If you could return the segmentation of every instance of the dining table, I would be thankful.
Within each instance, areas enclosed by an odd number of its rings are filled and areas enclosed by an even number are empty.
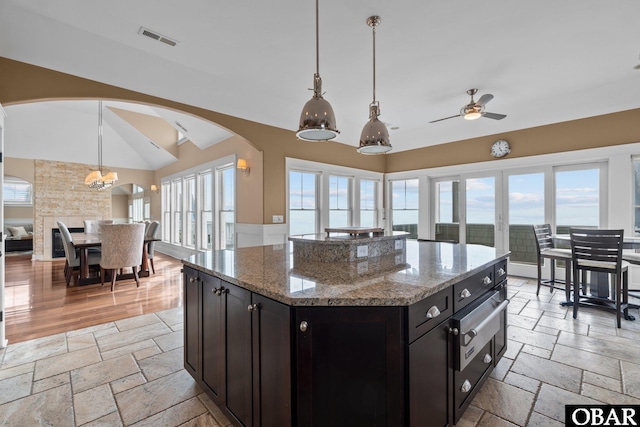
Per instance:
[[[89,252],[91,248],[100,248],[102,244],[99,234],[79,233],[71,233],[73,246],[79,251],[80,262],[79,271],[78,285],[84,285],[97,283],[102,281],[100,277],[91,277],[88,262]],[[148,246],[151,241],[159,241],[160,239],[145,236],[143,246],[142,261],[138,275],[140,277],[149,277],[149,269]],[[120,274],[115,278],[118,280],[133,278],[133,273],[128,274]]]

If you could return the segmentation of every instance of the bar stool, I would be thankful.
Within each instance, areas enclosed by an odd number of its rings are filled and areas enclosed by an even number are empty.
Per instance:
[[[565,289],[566,301],[571,301],[571,276],[572,254],[570,249],[556,248],[553,241],[550,224],[543,224],[541,225],[533,225],[533,231],[536,238],[537,260],[537,267],[538,281],[536,295],[538,295],[540,290],[541,285],[548,285],[551,293],[555,289]],[[565,261],[565,280],[556,279],[555,274],[556,261]],[[545,259],[550,259],[550,279],[542,279],[542,265]],[[561,284],[564,286],[556,286],[556,284]]]

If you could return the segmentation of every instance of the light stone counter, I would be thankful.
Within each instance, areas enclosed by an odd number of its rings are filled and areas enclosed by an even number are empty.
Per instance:
[[[332,263],[305,261],[294,264],[290,244],[242,248],[235,250],[210,251],[183,259],[185,265],[280,302],[293,306],[403,306],[415,303],[470,276],[497,261],[508,257],[509,252],[479,245],[467,245],[407,240],[404,254],[372,258],[359,262],[338,262]]]

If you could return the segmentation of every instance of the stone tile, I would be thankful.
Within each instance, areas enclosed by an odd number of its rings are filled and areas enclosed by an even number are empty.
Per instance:
[[[584,371],[583,376],[583,384],[586,383],[599,386],[610,390],[618,392],[622,392],[621,381],[618,379],[611,378],[598,374],[588,371]]]
[[[34,382],[32,392],[33,394],[37,393],[53,388],[66,384],[70,384],[70,376],[68,372],[65,372],[60,374],[37,381]]]
[[[520,351],[523,345],[523,344],[515,341],[509,340],[507,342],[507,349],[504,354],[504,357],[506,357],[511,359],[515,359],[517,355]]]
[[[5,351],[2,367],[11,367],[47,358],[54,355],[62,354],[67,352],[67,346],[65,334],[58,334],[50,336],[36,339],[10,345]]]
[[[68,351],[71,352],[81,349],[95,346],[96,344],[93,334],[89,333],[86,334],[70,336],[67,336]]]
[[[113,412],[117,411],[114,399],[108,384],[87,390],[83,392],[77,393],[73,395],[76,424],[81,425],[95,420]]]
[[[535,332],[542,332],[547,334],[556,336],[559,335],[560,330],[558,329],[553,328],[545,326],[541,326],[538,322],[538,324],[534,329]]]
[[[169,326],[172,327],[178,324],[183,323],[184,319],[184,316],[182,307],[175,308],[161,311],[155,313],[159,318]]]
[[[537,393],[541,383],[542,382],[514,372],[509,372],[504,379],[504,382],[512,385],[535,394]]]
[[[517,427],[516,424],[511,423],[490,413],[485,413],[476,427]]]
[[[172,331],[183,331],[184,329],[184,324],[182,323],[178,323],[180,324],[172,325],[170,327]]]
[[[122,392],[147,382],[143,375],[140,373],[136,373],[120,379],[111,382],[111,387],[114,394]]]
[[[574,367],[521,352],[513,364],[511,368],[513,372],[551,384],[579,394],[582,375],[582,371]]]
[[[455,425],[457,427],[474,427],[477,425],[485,411],[471,404],[470,404],[463,414],[460,419]]]
[[[49,390],[22,398],[0,406],[0,420],[3,420],[4,425],[11,426],[38,426],[43,425],[42,421],[46,420],[46,425],[55,426],[74,426],[74,420],[70,385],[66,384]]]
[[[67,337],[71,337],[99,332],[100,331],[104,331],[115,327],[115,324],[113,322],[110,322],[88,327],[67,332],[66,333]]]
[[[490,376],[500,381],[502,381],[507,374],[514,360],[503,357],[498,363],[498,364],[491,373]]]
[[[527,422],[527,427],[563,427],[565,423],[553,419],[534,411],[531,415],[528,424]]]
[[[106,360],[118,357],[142,350],[150,348],[157,348],[155,341],[151,339],[147,339],[142,341],[141,341],[120,347],[115,348],[111,350],[102,352],[101,355],[104,361]]]
[[[213,416],[219,425],[225,427],[234,425],[229,420],[205,393],[200,393],[198,396],[199,399],[205,406]]]
[[[6,368],[0,369],[0,380],[2,380],[15,376],[21,375],[27,372],[33,372],[35,368],[35,362],[30,362],[32,363],[28,363],[10,368]]]
[[[508,323],[509,327],[516,326],[524,329],[533,330],[537,323],[537,319],[520,315],[508,315],[507,320],[508,318]]]
[[[528,307],[526,307],[520,311],[519,315],[522,316],[533,319],[536,321],[543,315],[543,311],[541,310],[536,309]]]
[[[637,344],[625,338],[617,338],[625,342],[613,342],[608,340],[573,334],[562,331],[558,339],[558,343],[567,346],[613,358],[634,362],[638,360],[638,351]]]
[[[96,339],[109,335],[116,334],[120,332],[117,328],[113,322],[110,327],[94,332],[93,334]]]
[[[90,389],[139,372],[138,366],[130,354],[121,357],[104,361],[71,371],[71,378],[74,392],[76,393]]]
[[[476,406],[499,417],[521,426],[525,424],[530,410],[534,403],[534,394],[501,382],[489,377],[471,403]]]
[[[591,338],[609,341],[613,343],[618,343],[623,345],[627,345],[629,344],[639,349],[640,347],[635,339],[631,339],[627,337],[623,336],[617,334],[617,330],[611,330],[607,332],[600,332],[594,329],[588,334]],[[636,334],[631,334],[637,337],[637,332]]]
[[[120,393],[115,396],[124,424],[128,425],[142,420],[150,416],[163,411],[179,403],[190,399],[198,394],[198,388],[194,380],[184,369],[175,373],[148,383]]]
[[[183,353],[182,347],[174,350],[143,359],[138,362],[144,376],[149,382],[161,377],[165,376],[183,369],[184,368]]]
[[[129,345],[161,336],[173,332],[162,322],[157,322],[137,328],[128,330],[115,334],[110,334],[105,336],[97,337],[97,341],[101,352],[104,352]]]
[[[34,379],[37,380],[60,374],[61,373],[93,364],[101,360],[96,347],[92,347],[51,357],[40,360],[36,362]]]
[[[0,405],[12,401],[16,400],[29,395],[31,393],[31,389],[33,373],[29,372],[23,374],[5,379],[0,381]]]
[[[509,340],[520,342],[524,344],[528,344],[549,350],[552,350],[556,341],[556,336],[524,329],[516,326],[510,326],[507,330],[507,336]]]
[[[170,426],[178,426],[183,424],[208,412],[207,409],[196,396],[192,398],[180,403],[150,417],[133,424],[132,427],[147,427]],[[212,416],[211,421],[215,422]],[[211,425],[218,425],[216,422]],[[193,424],[197,426],[201,424]]]
[[[637,398],[640,398],[640,365],[632,363],[625,361],[621,361],[622,376],[623,392]]]
[[[565,414],[565,405],[573,404],[574,405],[602,404],[602,402],[547,384],[543,383],[534,406],[534,411],[561,422],[564,422]]]
[[[81,427],[122,427],[123,425],[119,415],[116,411],[109,414],[86,424]]]
[[[162,350],[156,345],[149,347],[139,350],[133,353],[134,358],[137,360],[141,360],[158,354],[162,353]]]
[[[184,331],[177,331],[172,333],[158,337],[154,339],[158,346],[165,352],[171,350],[181,347],[183,347],[184,341]]]
[[[208,413],[204,413],[196,418],[189,421],[185,423],[180,425],[179,427],[222,427],[222,425],[217,423],[215,419]]]
[[[153,313],[132,317],[123,319],[115,321],[116,326],[120,332],[138,328],[149,325],[162,322],[160,318]]]
[[[551,350],[534,346],[532,345],[527,344],[522,347],[521,353],[525,353],[537,356],[542,358],[549,359],[551,358]]]
[[[555,348],[550,359],[562,363],[567,363],[575,367],[603,375],[609,377],[619,379],[621,378],[620,366],[618,361],[609,357],[596,354],[584,351],[558,344]]]
[[[636,405],[640,405],[640,399],[639,399],[600,387],[592,384],[584,383],[583,385],[581,394],[605,403],[610,404]]]

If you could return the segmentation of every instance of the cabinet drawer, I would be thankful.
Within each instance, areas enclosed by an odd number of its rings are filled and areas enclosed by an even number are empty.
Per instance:
[[[474,359],[462,372],[454,369],[454,403],[455,421],[457,422],[468,405],[478,391],[478,385],[484,382],[480,380],[493,368],[491,353],[492,355],[491,342],[488,342],[483,349],[479,351]]]
[[[499,283],[507,278],[507,273],[508,259],[505,259],[498,262],[494,265],[495,271],[495,284]]]
[[[409,342],[411,342],[428,332],[443,321],[450,317],[453,312],[453,305],[451,299],[451,290],[448,288],[410,306],[408,312],[408,319],[409,327],[408,336]]]
[[[480,272],[455,284],[454,287],[453,297],[454,305],[453,310],[457,312],[475,300],[487,291],[492,289],[496,283],[494,279],[494,267],[493,265]]]

